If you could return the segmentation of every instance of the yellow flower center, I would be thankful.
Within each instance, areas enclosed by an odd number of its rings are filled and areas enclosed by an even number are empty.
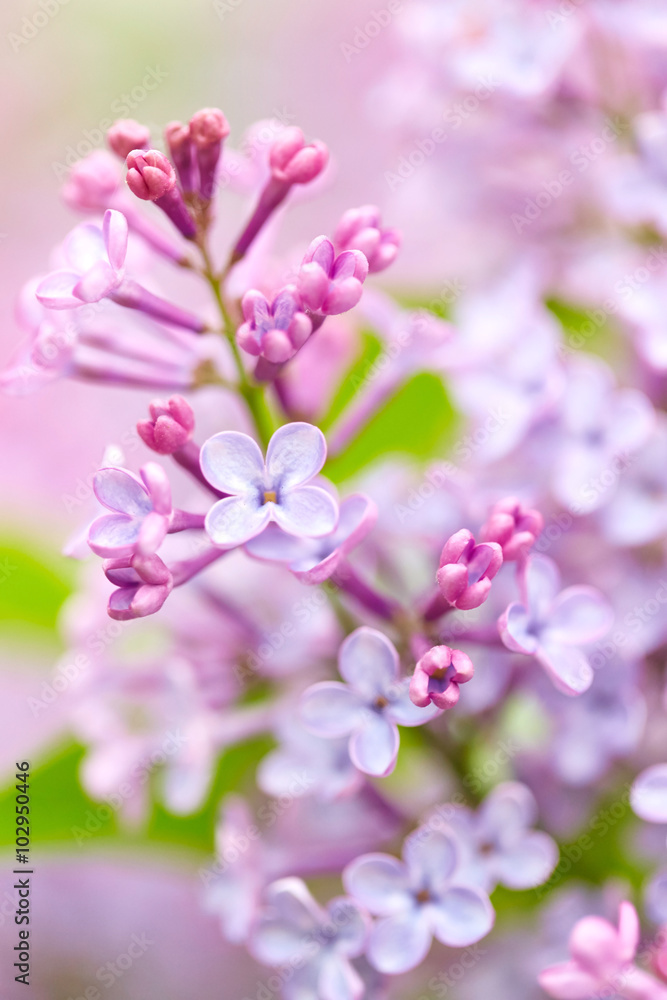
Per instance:
[[[271,502],[276,502],[277,496],[275,490],[268,490],[264,492],[264,503]]]

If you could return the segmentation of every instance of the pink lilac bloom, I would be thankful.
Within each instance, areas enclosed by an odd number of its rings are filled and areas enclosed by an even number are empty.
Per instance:
[[[349,735],[349,754],[354,765],[364,773],[380,776],[388,774],[394,769],[399,747],[398,726],[419,726],[438,716],[441,710],[434,704],[419,709],[409,698],[409,678],[400,679],[398,654],[390,641],[380,631],[362,626],[347,637],[339,650],[339,671],[345,683],[324,681],[311,686],[303,693],[301,701],[301,717],[307,728],[316,735],[336,739]]]
[[[667,987],[633,964],[639,944],[640,930],[637,914],[631,903],[623,902],[619,907],[618,927],[599,917],[586,917],[578,922],[573,929],[569,941],[571,960],[544,970],[539,977],[540,984],[549,996],[563,1000],[584,1000],[613,993],[628,1000],[666,1000]]]
[[[141,200],[153,202],[162,209],[174,225],[185,238],[193,239],[196,234],[196,225],[185,203],[181,192],[176,183],[176,173],[173,166],[163,154],[156,150],[132,150],[126,158],[127,172],[126,181],[132,193]]]
[[[338,251],[358,250],[366,257],[370,273],[376,273],[385,269],[392,264],[398,254],[401,242],[401,235],[395,228],[383,228],[379,209],[373,205],[367,205],[357,209],[349,209],[342,217],[336,229],[333,241]]]
[[[517,782],[502,782],[490,792],[476,811],[462,808],[443,807],[442,816],[455,835],[460,857],[459,875],[465,883],[478,886],[490,894],[499,883],[513,890],[533,888],[547,881],[558,861],[558,848],[554,840],[546,833],[532,829],[537,819],[538,812],[536,800],[527,786]],[[437,809],[433,815],[437,818],[440,814]]]
[[[105,468],[96,473],[94,480],[95,493],[100,503],[112,512],[95,520],[89,529],[88,540],[91,549],[100,556],[120,558],[136,554],[149,555],[157,551],[167,533],[186,529],[203,527],[203,516],[172,509],[170,482],[163,469],[155,463],[149,463],[141,469],[141,479],[126,470],[118,468]]]
[[[357,250],[347,250],[336,255],[333,243],[326,237],[320,236],[311,243],[302,261],[297,278],[297,285],[303,304],[315,314],[326,315],[335,315],[348,311],[358,303],[362,295],[364,282],[369,270],[369,264],[363,253]]]
[[[169,455],[184,447],[191,439],[195,424],[194,415],[191,405],[181,396],[172,396],[168,401],[156,400],[149,405],[150,418],[138,422],[137,431],[146,445],[158,454]]]
[[[245,321],[237,330],[237,339],[240,347],[250,355],[264,357],[268,362],[283,363],[290,359],[306,342],[312,331],[312,322],[303,310],[296,288],[292,286],[286,286],[275,297],[271,303],[259,291],[249,290],[243,297],[242,308]]]
[[[508,649],[537,658],[557,688],[567,694],[575,695],[586,691],[593,682],[593,670],[585,652],[580,648],[604,636],[612,626],[614,616],[609,603],[597,590],[588,586],[573,586],[560,591],[560,574],[554,561],[542,555],[532,555],[527,562],[524,580],[524,593],[522,601],[510,604],[500,619],[498,625],[502,641]]]
[[[427,826],[417,830],[404,841],[403,861],[382,853],[363,855],[352,862],[342,873],[346,891],[380,919],[373,925],[366,953],[371,964],[381,972],[394,975],[416,967],[425,959],[434,936],[449,947],[465,947],[478,941],[491,931],[494,921],[494,912],[487,895],[481,890],[459,879],[457,845],[451,834],[446,831],[431,829]]]
[[[360,1000],[364,994],[364,984],[350,961],[363,953],[368,933],[370,921],[364,910],[354,900],[344,897],[333,898],[324,909],[316,902],[301,879],[287,877],[269,885],[264,894],[265,904],[250,933],[249,950],[254,957],[265,965],[276,967],[288,966],[294,970],[283,988],[283,996],[288,1000]]]
[[[338,521],[338,510],[335,501],[322,487],[309,485],[323,466],[326,456],[326,442],[321,431],[312,425],[297,422],[284,426],[275,432],[268,445],[265,461],[257,442],[245,434],[229,431],[216,434],[205,442],[201,450],[201,467],[206,480],[217,489],[228,495],[213,506],[206,516],[206,531],[215,545],[228,547],[242,544],[262,532],[270,521],[275,521],[287,534],[309,537],[321,537],[333,531]]]
[[[340,503],[338,525],[332,533],[315,539],[297,537],[286,532],[276,523],[269,524],[265,530],[245,544],[245,549],[247,553],[257,559],[286,564],[295,577],[305,583],[312,584],[321,583],[333,576],[349,554],[371,531],[377,518],[377,507],[370,498],[362,494],[351,494]]]
[[[460,650],[441,645],[433,647],[418,660],[410,685],[409,691],[412,702],[419,707],[426,707],[430,702],[444,710],[451,708],[459,701],[459,685],[467,682],[472,679],[474,672],[473,664],[469,657]]]
[[[449,538],[442,549],[437,577],[437,582],[442,596],[448,605],[464,610],[474,609],[480,606],[488,597],[492,581],[504,561],[501,546],[494,542],[482,542],[477,544],[471,532],[466,529],[461,529]]]

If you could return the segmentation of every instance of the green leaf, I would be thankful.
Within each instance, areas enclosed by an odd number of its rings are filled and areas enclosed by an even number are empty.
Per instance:
[[[343,452],[328,461],[324,473],[335,482],[339,483],[348,479],[378,459],[393,454],[407,455],[425,461],[443,457],[454,439],[458,421],[456,413],[440,377],[424,372],[413,377],[375,414]]]
[[[28,544],[14,537],[0,539],[0,623],[23,623],[53,629],[62,603],[72,591],[73,569],[70,562],[45,546],[37,546],[33,543]]]
[[[335,421],[352,401],[366,381],[373,365],[382,352],[383,346],[382,341],[372,333],[366,331],[361,334],[362,348],[360,353],[340,383],[327,414],[320,422],[321,430],[326,431]]]

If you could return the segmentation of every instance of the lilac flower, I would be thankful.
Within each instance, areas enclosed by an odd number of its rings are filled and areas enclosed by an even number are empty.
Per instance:
[[[112,619],[120,621],[131,620],[152,615],[162,607],[173,587],[173,578],[171,572],[157,554],[136,554],[107,560],[104,565],[104,571],[108,580],[118,588],[109,596],[108,613]]]
[[[310,537],[325,536],[335,529],[338,517],[337,507],[331,496],[322,488],[308,485],[321,469],[326,457],[326,441],[320,429],[306,423],[297,422],[278,428],[269,442],[265,462],[257,443],[247,435],[232,431],[216,434],[205,442],[201,451],[201,467],[206,480],[217,489],[228,495],[213,506],[206,517],[206,530],[215,545],[228,547],[239,545],[258,535],[273,520],[288,534]]]
[[[503,559],[501,546],[494,542],[483,542],[477,545],[471,531],[462,529],[449,538],[442,550],[437,575],[437,581],[442,595],[451,606],[464,610],[476,609],[487,599],[491,586],[491,582],[502,565]]]
[[[216,173],[217,166],[221,155],[223,142],[229,133],[230,127],[222,111],[216,108],[205,108],[195,113],[189,122],[189,132],[196,156],[199,178],[199,193],[204,201],[209,201],[212,197],[215,189]]]
[[[89,529],[88,540],[91,549],[99,555],[116,559],[131,556],[137,553],[144,556],[156,552],[168,532],[180,531],[192,527],[203,527],[203,516],[172,509],[170,482],[160,465],[151,462],[142,468],[140,478],[121,468],[104,468],[95,474],[94,489],[98,500],[112,512],[95,520]]]
[[[495,505],[490,516],[481,529],[480,538],[485,542],[496,542],[502,547],[503,561],[515,561],[525,558],[544,528],[544,520],[539,511],[528,508],[513,496],[501,501]]]
[[[53,272],[40,283],[37,289],[37,299],[51,309],[73,309],[85,302],[97,302],[110,295],[119,288],[123,279],[128,237],[127,223],[122,213],[112,210],[106,210],[102,228],[92,223],[85,223],[73,230],[65,243],[64,253],[69,269]]]
[[[339,671],[345,682],[322,682],[314,684],[303,693],[301,704],[301,715],[305,725],[315,734],[327,738],[338,738],[349,735],[349,754],[354,765],[362,772],[378,776],[388,775],[395,766],[399,745],[397,724],[410,727],[424,724],[441,713],[435,704],[419,709],[409,698],[409,678],[400,679],[398,654],[390,641],[379,631],[365,626],[355,630],[341,645],[339,653]]]
[[[569,942],[571,961],[547,968],[539,975],[539,983],[550,996],[564,1000],[589,1000],[594,997],[617,994],[630,1000],[667,1000],[667,987],[633,964],[639,944],[640,929],[637,914],[631,903],[624,902],[620,904],[618,929],[602,918],[594,916],[585,917],[576,924],[572,931]]]
[[[278,735],[281,739],[281,745],[262,759],[257,771],[257,785],[267,794],[277,798],[283,795],[298,797],[309,794],[326,801],[334,800],[343,795],[349,795],[361,787],[363,780],[362,776],[352,763],[348,751],[348,739],[325,739],[312,735],[296,720],[289,718],[279,728]]]
[[[427,955],[433,936],[449,947],[464,947],[478,941],[490,931],[494,922],[494,912],[487,895],[481,890],[459,880],[457,845],[451,833],[422,827],[404,841],[403,861],[382,853],[363,855],[352,862],[343,872],[343,882],[347,892],[374,914],[382,918],[373,926],[366,953],[371,964],[380,971],[389,974],[398,974],[418,966]]]
[[[283,987],[284,1000],[362,1000],[364,984],[349,960],[362,954],[368,936],[369,920],[363,909],[354,901],[345,897],[334,898],[324,909],[317,904],[300,878],[285,878],[271,884],[265,892],[266,905],[250,933],[249,949],[256,959],[266,965],[276,967],[287,966],[293,971]]]
[[[183,447],[191,438],[195,424],[194,414],[191,405],[181,396],[173,396],[167,401],[155,400],[149,406],[150,418],[137,422],[137,432],[146,445],[159,454],[165,455],[172,454]]]
[[[605,534],[612,544],[622,546],[636,546],[648,544],[660,538],[667,530],[667,465],[664,460],[665,450],[667,446],[667,423],[662,416],[653,434],[643,448],[635,454],[619,479],[614,496],[600,515]]]
[[[613,612],[606,599],[594,588],[587,586],[572,586],[560,592],[560,575],[554,562],[546,556],[534,555],[527,560],[525,580],[525,597],[523,603],[511,603],[499,620],[498,627],[505,646],[513,651],[535,656],[544,668],[557,688],[567,694],[574,695],[580,694],[589,688],[593,679],[593,670],[586,655],[579,647],[602,637],[613,624]]]
[[[333,244],[328,238],[321,236],[312,241],[303,259],[297,278],[297,284],[304,304],[315,313],[327,315],[336,315],[350,310],[360,300],[369,268],[364,254],[357,250],[348,250],[336,256]]]
[[[508,888],[518,890],[537,887],[548,879],[558,860],[558,847],[552,838],[545,833],[531,829],[537,818],[537,802],[528,787],[518,782],[506,782],[498,785],[490,792],[476,812],[461,807],[446,813],[446,820],[456,837],[460,858],[459,876],[465,883],[477,886],[490,894],[499,883]]]
[[[311,320],[301,309],[299,297],[294,286],[288,285],[279,292],[270,304],[261,292],[253,290],[247,291],[243,298],[242,305],[245,322],[238,328],[237,335],[239,346],[248,353],[254,356],[260,356],[271,362],[281,363],[290,359],[308,339],[312,330]]]
[[[262,533],[249,541],[245,547],[249,555],[261,560],[286,563],[296,578],[307,584],[319,584],[330,578],[334,574],[351,550],[359,544],[371,530],[377,518],[377,509],[372,500],[362,494],[352,494],[344,499],[340,505],[339,520],[336,529],[331,533],[316,539],[298,538],[283,531],[278,524],[269,524]]]
[[[366,205],[356,209],[351,209],[344,213],[335,231],[334,242],[339,250],[357,250],[362,252],[367,259],[370,273],[375,273],[384,270],[396,259],[401,243],[401,235],[397,229],[382,227],[379,209],[373,205]]]
[[[197,231],[196,225],[184,201],[176,182],[176,173],[173,166],[163,154],[156,150],[140,150],[132,150],[127,157],[127,185],[135,196],[142,200],[154,202],[168,217],[185,238],[193,240]]]
[[[460,650],[440,645],[432,648],[418,660],[414,674],[410,681],[409,691],[412,702],[419,707],[425,707],[431,702],[439,708],[445,710],[453,707],[459,699],[459,685],[472,679],[474,671],[472,662],[468,656]]]

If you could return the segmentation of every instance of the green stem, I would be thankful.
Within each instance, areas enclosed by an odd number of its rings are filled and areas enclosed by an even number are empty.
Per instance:
[[[272,435],[274,428],[273,419],[267,404],[263,387],[253,384],[249,379],[236,341],[234,324],[228,310],[222,293],[221,278],[215,275],[207,248],[202,242],[200,248],[204,264],[203,274],[211,289],[223,322],[224,334],[230,346],[239,379],[238,389],[245,401],[252,416],[260,442],[266,447]]]

